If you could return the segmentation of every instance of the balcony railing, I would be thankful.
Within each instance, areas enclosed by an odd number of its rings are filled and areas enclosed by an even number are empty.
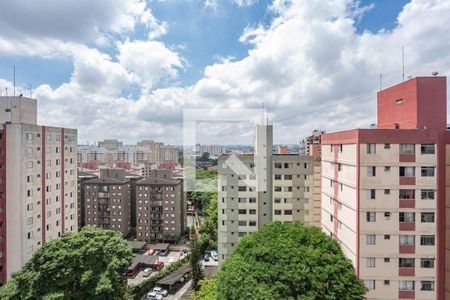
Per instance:
[[[415,222],[400,222],[399,225],[399,230],[402,231],[415,231],[416,226]]]
[[[399,207],[402,208],[415,208],[415,199],[399,199]]]
[[[402,185],[415,185],[416,183],[416,178],[413,176],[400,176],[399,179],[399,184]]]
[[[413,267],[399,267],[399,276],[415,276],[415,268]]]

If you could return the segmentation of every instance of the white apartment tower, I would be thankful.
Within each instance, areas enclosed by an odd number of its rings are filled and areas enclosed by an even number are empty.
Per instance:
[[[320,203],[320,181],[314,179],[314,158],[311,156],[287,154],[283,155],[272,153],[273,128],[269,125],[257,125],[254,142],[254,154],[220,155],[218,163],[219,170],[218,197],[218,242],[219,262],[223,262],[232,252],[241,237],[256,231],[264,225],[274,221],[290,222],[295,221],[301,221],[311,225],[320,225],[320,212],[313,203]]]
[[[0,97],[0,284],[4,284],[10,278],[12,273],[19,271],[31,257],[34,252],[48,242],[59,237],[66,232],[77,231],[77,176],[76,159],[77,131],[74,129],[60,128],[37,125],[37,100],[23,97],[7,97]]]

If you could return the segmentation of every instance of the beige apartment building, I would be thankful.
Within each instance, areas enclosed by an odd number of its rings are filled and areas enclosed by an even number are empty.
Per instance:
[[[77,154],[76,150],[77,140],[77,133],[76,129],[61,128],[37,125],[37,100],[23,97],[0,97],[0,229],[0,283],[3,284],[10,278],[12,273],[19,271],[31,257],[34,252],[48,242],[59,237],[66,232],[77,232]]]
[[[232,252],[241,237],[256,231],[265,224],[275,221],[287,222],[300,221],[306,224],[320,226],[320,181],[314,178],[314,158],[310,156],[272,154],[272,125],[257,125],[255,135],[255,154],[221,155],[218,162],[219,169],[218,198],[218,243],[219,261],[223,262]]]
[[[85,225],[121,232],[123,236],[127,236],[130,232],[131,228],[130,212],[130,181],[125,179],[102,177],[93,179],[83,182],[84,190]]]
[[[154,173],[155,177],[144,179],[136,183],[136,216],[137,220],[136,229],[136,238],[140,241],[177,241],[183,233],[186,227],[186,207],[183,192],[183,185],[181,181],[172,179],[171,172],[169,175],[166,170],[158,170],[162,173]],[[165,179],[157,176],[165,176]]]
[[[324,231],[337,239],[344,253],[353,263],[357,275],[366,285],[369,290],[366,295],[367,299],[450,299],[448,261],[449,257],[448,242],[448,197],[450,150],[448,134],[446,127],[446,77],[418,77],[378,92],[378,128],[351,130],[322,135],[322,226]]]

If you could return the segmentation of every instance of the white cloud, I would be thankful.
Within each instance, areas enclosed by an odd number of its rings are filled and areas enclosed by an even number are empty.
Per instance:
[[[247,7],[251,6],[257,2],[259,1],[257,0],[233,0],[234,3],[240,7]]]
[[[375,121],[376,92],[379,85],[379,74],[383,73],[383,87],[401,82],[401,46],[405,47],[407,76],[429,75],[436,70],[443,74],[450,74],[450,40],[445,38],[450,30],[450,2],[442,0],[411,0],[399,15],[395,28],[374,33],[369,32],[357,33],[355,27],[359,17],[368,10],[355,11],[356,0],[331,0],[289,1],[275,0],[269,9],[277,15],[269,25],[248,27],[243,33],[240,40],[253,46],[247,56],[240,60],[224,60],[204,68],[204,77],[195,84],[187,87],[170,87],[178,74],[186,65],[178,54],[158,41],[131,41],[117,42],[117,57],[110,57],[93,49],[81,48],[75,57],[75,69],[70,82],[53,89],[46,85],[38,87],[34,93],[40,104],[40,121],[53,125],[78,127],[81,141],[112,137],[122,138],[127,141],[152,137],[175,143],[181,143],[182,108],[229,107],[260,108],[263,102],[271,113],[271,122],[275,123],[275,141],[282,143],[294,143],[315,128],[332,131],[370,125]],[[208,126],[205,135],[220,132],[221,142],[251,142],[246,126],[224,127]],[[136,100],[121,97],[119,92],[131,85],[138,85],[144,92]],[[156,89],[161,83],[169,87]],[[224,131],[231,132],[229,140]]]
[[[157,83],[165,79],[171,79],[176,78],[178,71],[176,70],[183,67],[181,59],[177,53],[170,50],[163,43],[156,41],[126,41],[123,43],[119,43],[118,48],[119,52],[118,59],[122,66],[123,66],[138,76],[139,81],[142,85],[144,90],[149,91]]]

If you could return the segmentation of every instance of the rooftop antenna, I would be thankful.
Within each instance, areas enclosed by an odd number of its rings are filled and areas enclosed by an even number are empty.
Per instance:
[[[405,70],[404,59],[404,48],[402,45],[402,73],[403,83],[405,79],[405,75],[404,68]]]
[[[32,85],[33,84],[29,83],[25,86],[28,87],[29,91],[29,98],[31,98],[32,92]]]
[[[15,66],[13,66],[13,83],[14,89],[13,96],[15,96],[15,89],[16,85],[15,78]]]
[[[433,74],[432,75],[435,77],[439,74],[437,73],[439,72],[435,71],[431,73]]]
[[[380,73],[379,80],[379,88],[380,92],[382,89],[382,75],[383,77],[382,73]]]

